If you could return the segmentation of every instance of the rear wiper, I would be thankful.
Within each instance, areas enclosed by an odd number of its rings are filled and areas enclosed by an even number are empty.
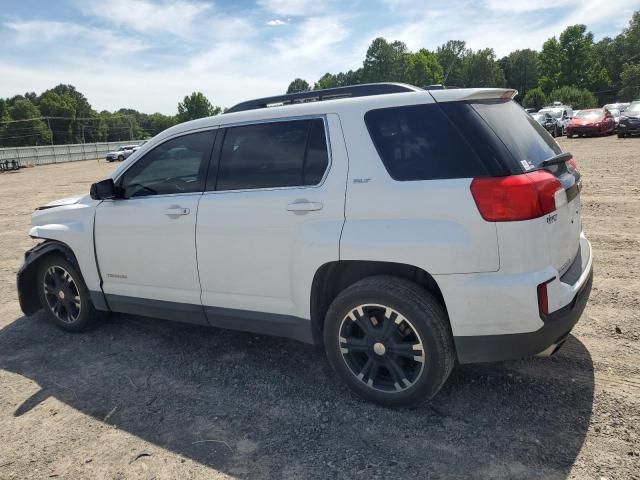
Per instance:
[[[573,158],[572,154],[569,152],[565,152],[554,156],[542,162],[541,165],[543,168],[548,166],[560,164],[568,161]]]

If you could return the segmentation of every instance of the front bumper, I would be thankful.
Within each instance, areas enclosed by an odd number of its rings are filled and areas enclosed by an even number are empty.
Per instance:
[[[619,123],[618,128],[618,132],[623,133],[631,133],[635,134],[640,133],[640,121],[635,122]]]
[[[543,325],[537,330],[530,332],[503,334],[458,336],[454,337],[459,363],[474,363],[510,360],[554,353],[562,344],[582,314],[589,298],[593,280],[592,251],[589,243],[584,237],[581,241],[581,249],[573,264],[561,277],[553,281],[560,283],[555,290],[556,301],[561,301],[563,306],[542,318]]]
[[[566,131],[567,135],[598,135],[606,132],[606,127],[584,126],[582,127],[567,127]]]

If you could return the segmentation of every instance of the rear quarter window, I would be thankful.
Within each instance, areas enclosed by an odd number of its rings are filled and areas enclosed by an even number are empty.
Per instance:
[[[406,106],[372,110],[365,114],[365,122],[372,140],[385,167],[392,178],[399,181],[425,180],[475,177],[488,175],[487,168],[436,103],[426,105]]]

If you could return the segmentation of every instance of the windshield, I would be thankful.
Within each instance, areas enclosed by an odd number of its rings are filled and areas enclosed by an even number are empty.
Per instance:
[[[609,112],[615,117],[620,116],[620,110],[616,109],[609,109]]]
[[[633,103],[625,110],[625,114],[629,115],[629,114],[633,115],[637,115],[640,114],[640,102],[636,103]]]
[[[602,116],[602,111],[600,110],[583,110],[581,111],[575,115],[575,118],[594,118]]]
[[[530,115],[537,121],[540,122],[544,120],[544,115],[538,113],[534,113]]]
[[[560,118],[562,114],[562,110],[560,109],[543,109],[545,110],[540,110],[539,114],[540,113],[545,113],[550,115],[554,118]]]

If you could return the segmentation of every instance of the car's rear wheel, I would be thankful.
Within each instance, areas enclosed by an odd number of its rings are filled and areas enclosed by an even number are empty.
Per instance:
[[[122,161],[124,160],[124,156],[120,155],[119,157],[118,155],[118,161]]]
[[[386,406],[408,406],[432,398],[440,389],[448,377],[454,365],[454,349],[446,314],[437,300],[428,292],[413,282],[389,276],[374,276],[360,281],[341,292],[331,305],[327,313],[324,328],[325,349],[331,365],[354,392],[365,399]]]
[[[79,272],[71,262],[61,255],[51,255],[46,257],[41,261],[37,271],[37,285],[40,301],[47,315],[57,326],[66,331],[77,332],[85,330],[93,326],[101,315],[92,304],[88,290]]]

